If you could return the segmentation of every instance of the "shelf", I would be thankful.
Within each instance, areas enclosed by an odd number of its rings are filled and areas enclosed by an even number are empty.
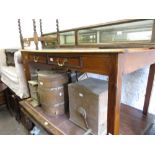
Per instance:
[[[28,113],[29,117],[31,117],[38,123],[49,133],[56,135],[82,135],[86,132],[85,131],[70,121],[67,115],[58,116],[54,117],[50,117],[45,114],[40,107],[35,107],[37,108],[32,107],[27,100],[24,100],[20,102],[21,107]],[[155,118],[155,116],[151,114],[149,114],[146,116],[143,115],[141,111],[129,106],[125,105],[126,104],[121,104],[121,115],[120,134],[123,135],[138,135],[143,134],[145,133],[147,129],[149,129],[153,122]]]
[[[155,119],[155,115],[149,114],[147,116],[143,115],[142,111],[129,106],[124,104],[121,104],[121,118],[120,123],[121,121],[120,126],[120,134],[125,135],[141,135],[145,134],[145,133],[152,125]]]
[[[68,118],[67,115],[63,115],[59,116],[51,117],[45,114],[43,111],[40,107],[35,107],[37,108],[32,107],[29,103],[29,101],[25,100],[20,102],[21,107],[28,113],[28,115],[44,128],[48,133],[56,135],[81,135],[85,133],[85,131],[76,125],[71,122]]]

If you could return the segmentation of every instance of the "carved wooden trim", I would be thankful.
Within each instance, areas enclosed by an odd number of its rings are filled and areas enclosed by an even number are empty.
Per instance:
[[[57,40],[58,48],[60,45],[60,40],[59,27],[59,23],[58,19],[56,19],[56,23],[57,35]]]
[[[35,19],[32,19],[33,23],[34,37],[34,42],[36,46],[36,50],[40,49],[38,47],[38,35],[36,29],[36,23]]]
[[[20,37],[20,41],[22,49],[24,49],[24,45],[22,32],[21,27],[21,22],[19,18],[18,21],[18,26]]]

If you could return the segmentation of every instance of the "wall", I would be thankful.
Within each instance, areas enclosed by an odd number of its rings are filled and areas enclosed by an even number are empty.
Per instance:
[[[122,93],[121,102],[126,104],[130,105],[139,109],[143,109],[143,105],[144,101],[145,93],[147,82],[148,74],[149,70],[149,66],[146,66],[146,67],[130,74],[124,76],[123,79]]]
[[[122,97],[121,99],[122,103],[125,103],[132,106],[137,108],[141,110],[143,109],[144,100],[145,96],[146,89],[148,76],[149,70],[149,66],[144,67],[144,68],[132,73],[125,76],[124,76],[123,80],[122,93]],[[150,102],[149,112],[155,114],[155,103],[154,105],[155,99],[155,89],[154,91],[155,85],[155,81],[154,84],[153,89]]]
[[[1,66],[5,66],[6,64],[6,57],[4,49],[0,49],[0,76],[1,74]]]
[[[137,6],[139,6],[139,2],[134,0],[134,6],[132,0],[128,1],[120,0],[115,1],[113,0],[104,1],[106,0],[90,0],[92,1],[84,0],[55,0],[57,1],[46,0],[37,2],[36,0],[6,0],[4,1],[2,0],[0,4],[1,4],[0,15],[0,48],[7,48],[20,47],[19,40],[19,36],[17,24],[17,19],[20,18],[22,22],[23,32],[24,36],[32,36],[33,33],[32,28],[32,23],[31,19],[36,18],[36,19],[41,18],[43,19],[43,31],[46,32],[55,31],[56,27],[55,24],[55,20],[58,18],[60,22],[60,30],[81,26],[92,24],[103,23],[107,21],[112,21],[121,19],[138,18],[154,18],[154,14],[143,10],[146,10],[146,5],[143,5],[144,1],[141,1],[141,7],[139,7],[137,12]],[[154,10],[154,6],[149,3],[151,7],[149,10]],[[131,10],[132,7],[132,12]]]

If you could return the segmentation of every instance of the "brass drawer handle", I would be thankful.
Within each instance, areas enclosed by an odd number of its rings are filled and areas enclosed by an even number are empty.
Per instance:
[[[59,67],[63,67],[68,60],[66,59],[64,59],[61,63],[59,57],[57,60],[57,64]]]
[[[33,58],[34,62],[38,62],[39,58],[39,56],[34,56]]]

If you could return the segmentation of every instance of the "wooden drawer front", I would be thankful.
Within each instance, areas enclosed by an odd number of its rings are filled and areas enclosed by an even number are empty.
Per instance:
[[[82,59],[80,56],[52,56],[48,55],[48,64],[51,64],[56,65],[60,67],[64,67],[65,65],[65,67],[78,68],[82,68],[83,64]]]
[[[38,54],[29,54],[29,57],[28,55],[29,60],[27,60],[33,62],[38,63],[46,63],[47,61],[46,54],[40,54],[42,55]]]

